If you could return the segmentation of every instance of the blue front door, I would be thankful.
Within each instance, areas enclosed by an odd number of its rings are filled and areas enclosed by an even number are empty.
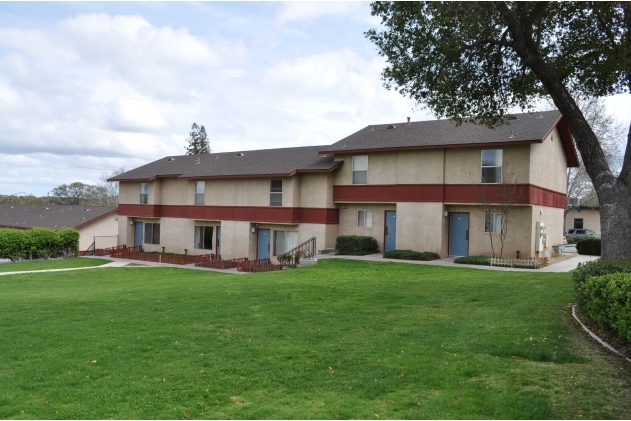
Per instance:
[[[142,246],[143,236],[143,223],[141,222],[135,222],[135,234],[134,245],[137,246]]]
[[[269,259],[270,255],[270,230],[266,229],[258,229],[258,240],[257,255],[257,259]]]
[[[219,256],[220,256],[221,251],[220,250],[221,229],[221,228],[222,227],[218,226],[216,228],[216,255]]]
[[[469,213],[450,213],[449,249],[449,256],[468,256],[469,242]]]
[[[384,251],[395,250],[396,248],[396,211],[385,211],[385,232]]]

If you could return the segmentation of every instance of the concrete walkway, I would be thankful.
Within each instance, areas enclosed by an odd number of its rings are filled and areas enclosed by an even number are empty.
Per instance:
[[[460,264],[454,263],[453,258],[445,258],[437,260],[427,261],[417,261],[394,259],[383,258],[381,253],[362,256],[340,256],[328,254],[316,255],[314,259],[344,258],[344,259],[365,261],[386,262],[393,262],[441,266],[458,267],[466,267],[475,269],[488,270],[522,272],[568,272],[576,268],[578,264],[587,262],[600,258],[596,256],[577,255],[571,258],[548,266],[540,269],[511,268],[505,267],[476,265]]]
[[[430,261],[417,261],[383,258],[381,253],[362,256],[341,256],[328,254],[316,255],[315,260],[332,258],[365,261],[403,263],[455,267],[465,267],[474,269],[516,272],[568,272],[576,268],[578,264],[587,262],[600,258],[596,256],[591,256],[577,255],[571,258],[546,267],[541,269],[531,269],[459,264],[454,263],[453,259],[448,258]],[[57,272],[103,268],[118,267],[134,267],[138,268],[147,267],[170,267],[183,269],[207,271],[240,275],[246,275],[250,273],[246,272],[238,272],[235,268],[225,270],[197,267],[192,264],[188,265],[178,265],[162,263],[140,261],[125,259],[111,258],[107,256],[85,256],[82,258],[96,258],[109,260],[112,262],[103,265],[86,267],[58,269],[24,271],[10,272],[0,272],[0,276],[22,274],[45,272]]]

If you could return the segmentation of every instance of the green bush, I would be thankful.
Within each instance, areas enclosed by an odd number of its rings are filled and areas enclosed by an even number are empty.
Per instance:
[[[567,243],[570,244],[575,244],[583,238],[584,237],[572,236],[567,236],[566,239]]]
[[[581,313],[596,322],[600,327],[615,331],[619,339],[626,341],[631,341],[631,274],[627,273],[616,273],[608,275],[588,278],[583,285],[581,301],[585,304],[581,308]]]
[[[343,255],[364,255],[378,253],[378,245],[377,241],[374,237],[364,236],[344,235],[346,236],[338,236],[336,240],[336,249],[338,254]]]
[[[432,252],[420,252],[409,250],[391,250],[383,253],[383,257],[386,258],[412,260],[426,261],[440,259],[440,255],[436,253]]]
[[[601,255],[601,238],[586,238],[577,242],[576,245],[577,252],[582,255],[586,255],[599,256]]]
[[[578,267],[572,273],[574,283],[574,287],[577,294],[579,308],[583,310],[586,303],[583,298],[584,297],[583,292],[584,284],[588,278],[618,273],[631,273],[631,260],[623,258],[618,260],[612,260],[600,259],[578,265]]]
[[[37,227],[30,230],[8,229],[0,229],[0,257],[9,258],[14,261],[22,260],[29,257],[38,258],[65,257],[72,257],[77,255],[79,235],[78,231],[70,228],[59,231],[55,231],[51,229]]]
[[[491,257],[487,256],[480,255],[478,256],[467,256],[459,257],[454,260],[455,263],[466,264],[481,265],[485,265],[490,266],[491,262]]]

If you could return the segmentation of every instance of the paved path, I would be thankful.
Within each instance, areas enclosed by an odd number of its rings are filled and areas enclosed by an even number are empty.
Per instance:
[[[598,259],[596,256],[591,256],[577,255],[571,258],[538,270],[517,268],[496,267],[476,265],[456,264],[453,260],[448,258],[430,261],[415,261],[383,258],[381,253],[364,256],[341,256],[326,254],[320,255],[316,255],[314,259],[324,259],[337,258],[364,261],[389,262],[402,263],[457,267],[466,267],[475,269],[500,271],[537,272],[568,272],[576,268],[578,264]],[[111,258],[106,256],[96,258],[111,260],[111,262],[103,265],[86,267],[58,269],[24,271],[10,272],[0,272],[0,276],[22,274],[45,272],[56,272],[116,267],[171,267],[183,269],[209,271],[234,274],[239,275],[247,275],[247,272],[238,272],[236,268],[225,270],[205,268],[197,267],[193,265],[180,265],[152,262],[138,261],[126,259]],[[84,258],[95,258],[91,256],[84,256]]]
[[[576,268],[579,264],[597,259],[600,257],[592,256],[577,255],[569,259],[548,266],[541,269],[533,270],[535,269],[514,268],[491,266],[476,265],[460,264],[454,263],[453,259],[447,258],[429,261],[417,261],[383,258],[381,253],[362,256],[341,256],[326,254],[314,256],[316,259],[339,258],[343,258],[353,260],[387,262],[400,262],[414,264],[420,264],[440,266],[461,267],[465,267],[484,270],[509,271],[526,272],[568,272]]]

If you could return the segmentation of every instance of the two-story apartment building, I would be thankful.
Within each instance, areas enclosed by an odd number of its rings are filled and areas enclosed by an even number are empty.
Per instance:
[[[533,114],[517,114],[507,124],[492,130],[469,122],[458,126],[447,120],[369,126],[331,145],[224,153],[196,156],[167,157],[115,177],[110,181],[120,181],[119,214],[119,239],[121,243],[142,245],[145,250],[195,254],[214,252],[224,257],[272,258],[315,236],[319,249],[332,248],[338,235],[353,234],[375,236],[382,250],[403,249],[437,252],[443,256],[491,254],[489,235],[499,238],[503,215],[480,205],[480,191],[485,190],[491,198],[501,197],[502,188],[517,191],[504,248],[506,255],[513,256],[518,249],[523,257],[550,255],[550,247],[538,248],[537,222],[544,222],[551,244],[561,243],[566,195],[566,168],[579,165],[571,134],[558,111]]]

